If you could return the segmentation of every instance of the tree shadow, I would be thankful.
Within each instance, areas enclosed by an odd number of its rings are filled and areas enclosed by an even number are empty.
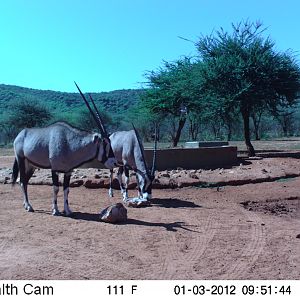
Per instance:
[[[152,206],[157,206],[167,208],[199,208],[203,207],[199,205],[194,203],[195,202],[180,199],[174,198],[166,198],[162,199],[158,198],[156,198],[151,201]]]

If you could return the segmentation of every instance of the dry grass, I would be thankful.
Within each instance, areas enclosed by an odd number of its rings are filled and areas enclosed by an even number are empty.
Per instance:
[[[295,137],[291,138],[279,139],[274,140],[270,140],[252,141],[252,143],[256,151],[264,150],[281,151],[296,150],[300,150],[300,137]],[[239,151],[245,151],[246,147],[244,141],[230,141],[229,144],[231,146],[237,146]],[[0,147],[0,156],[9,156],[14,155],[13,148]],[[159,149],[171,148],[171,144],[163,142],[157,144]],[[153,143],[144,143],[144,148],[153,148]],[[178,147],[184,147],[184,142],[180,142]]]
[[[0,147],[0,156],[10,156],[14,155],[14,151],[13,148]]]
[[[278,139],[274,140],[270,140],[252,141],[252,143],[256,151],[265,150],[281,151],[294,150],[300,150],[300,138],[298,137],[294,137],[292,138]],[[246,149],[245,142],[243,141],[230,141],[229,144],[231,146],[237,146],[239,151],[245,151]],[[158,148],[162,149],[167,148],[171,148],[171,147],[170,143],[158,143]],[[153,143],[144,143],[144,147],[147,148],[151,148],[153,147]],[[179,143],[178,147],[184,147],[184,142],[180,142],[182,143]]]
[[[264,141],[266,140],[258,141],[252,141],[252,143],[256,151],[263,150],[273,150],[279,151],[296,150],[300,150],[300,138],[296,137],[298,138],[292,137],[294,138],[289,138],[274,140]],[[241,141],[232,141],[228,143],[233,146],[237,146],[239,151],[243,151],[246,150],[245,142]]]

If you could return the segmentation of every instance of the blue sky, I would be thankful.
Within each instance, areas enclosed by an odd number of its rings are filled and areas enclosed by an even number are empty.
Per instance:
[[[221,27],[230,30],[233,23],[248,19],[252,21],[261,20],[268,29],[266,33],[276,42],[277,49],[282,51],[290,48],[299,53],[300,48],[299,32],[300,28],[300,1],[294,0],[277,1],[265,0],[217,0],[68,0],[0,0],[0,83],[17,85],[40,89],[75,92],[74,80],[78,82],[84,92],[95,92],[131,88],[140,88],[145,80],[144,75],[146,71],[157,69],[164,60],[172,61],[183,55],[196,55],[194,45],[179,38],[181,36],[196,41],[201,34],[205,35]]]

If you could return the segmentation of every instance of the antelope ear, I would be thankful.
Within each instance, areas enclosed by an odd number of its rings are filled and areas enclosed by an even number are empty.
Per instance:
[[[93,136],[93,143],[96,143],[94,144],[98,143],[99,139],[100,141],[100,137],[96,132]]]

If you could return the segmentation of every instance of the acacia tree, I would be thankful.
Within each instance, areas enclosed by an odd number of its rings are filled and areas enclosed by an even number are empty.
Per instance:
[[[193,76],[193,69],[194,65],[189,58],[185,57],[185,58],[172,62],[164,62],[164,66],[157,71],[152,71],[145,75],[147,76],[149,88],[147,88],[144,95],[141,99],[143,106],[153,113],[163,115],[166,117],[169,116],[178,123],[175,124],[173,132],[171,135],[173,146],[176,147],[179,141],[182,130],[186,122],[188,111],[193,110],[196,104],[196,100],[199,95],[197,95],[196,89],[194,89],[195,82]]]
[[[250,117],[256,108],[265,108],[274,112],[283,107],[288,107],[295,103],[299,89],[300,75],[300,70],[292,54],[288,52],[282,53],[274,51],[274,43],[268,38],[263,38],[263,33],[265,30],[260,22],[252,23],[247,21],[236,25],[232,25],[234,31],[230,34],[222,29],[209,36],[204,36],[200,38],[196,45],[200,55],[201,72],[201,76],[203,80],[202,87],[205,92],[214,96],[223,108],[228,111],[238,110],[242,117],[244,128],[244,138],[248,150],[249,156],[255,156],[255,151],[251,143],[250,136]]]
[[[251,117],[253,125],[255,137],[255,140],[260,140],[260,126],[263,114],[265,112],[265,108],[259,107],[258,108],[254,108],[251,112]]]
[[[291,136],[293,131],[294,115],[295,111],[292,109],[288,108],[277,112],[273,115],[280,125],[282,129],[283,135],[285,137]]]
[[[132,107],[126,115],[123,122],[126,122],[128,128],[132,128],[132,123],[137,128],[138,128],[140,136],[142,137],[145,142],[153,142],[153,135],[155,131],[155,126],[157,130],[157,137],[159,142],[161,135],[160,129],[163,123],[164,118],[162,117],[165,115],[158,113],[154,113],[148,109],[144,106],[142,106],[142,103],[138,103],[138,105]]]

